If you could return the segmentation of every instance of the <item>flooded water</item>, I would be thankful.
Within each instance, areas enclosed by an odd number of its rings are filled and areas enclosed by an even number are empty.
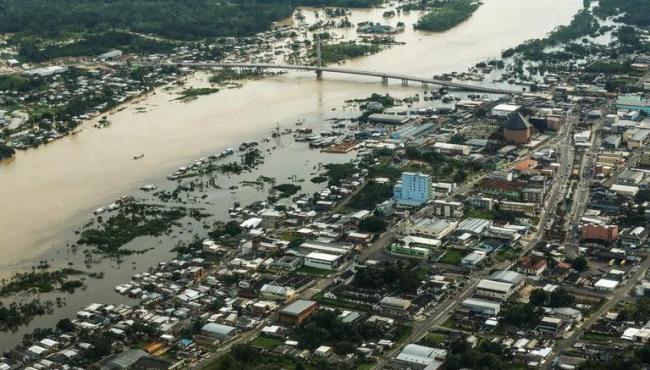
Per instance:
[[[109,117],[113,125],[102,129],[88,128],[78,134],[37,149],[18,153],[14,160],[0,165],[0,274],[5,276],[44,259],[59,261],[67,258],[78,260],[65,245],[75,241],[73,230],[84,224],[95,208],[105,205],[145,183],[159,183],[174,169],[195,158],[219,152],[244,140],[268,137],[271,129],[278,124],[288,127],[299,119],[306,119],[306,125],[319,125],[327,118],[340,116],[344,99],[368,97],[373,92],[401,94],[418,92],[418,87],[403,88],[397,84],[382,87],[376,79],[325,74],[323,81],[316,81],[313,74],[296,72],[262,80],[246,82],[242,88],[227,90],[186,103],[171,101],[175,97],[161,90]],[[410,25],[417,19],[417,12],[383,20],[383,9],[355,10],[351,18],[353,23],[369,20],[393,24],[402,20],[408,27],[395,38],[406,44],[346,63],[347,67],[431,77],[443,72],[462,71],[480,61],[499,55],[501,51],[530,38],[541,37],[558,25],[567,23],[582,5],[580,0],[486,0],[470,20],[445,33],[435,34],[413,31]],[[163,242],[163,247],[146,255],[128,257],[121,269],[112,262],[105,262],[101,268],[108,274],[104,280],[91,280],[85,294],[68,297],[68,307],[52,317],[38,319],[29,327],[43,326],[78,309],[80,305],[94,301],[117,301],[112,288],[133,274],[132,264],[140,271],[166,257],[173,242]],[[310,159],[313,166],[319,153],[311,151],[312,158],[301,154],[277,154],[287,156],[278,167],[285,171],[303,166],[303,160]],[[17,336],[3,335],[0,347],[15,344]],[[207,84],[205,75],[195,75],[189,82],[195,85]],[[351,39],[354,29],[339,31],[341,36]],[[303,9],[305,17],[314,17],[311,10]],[[131,158],[143,152],[145,157],[136,161]],[[224,192],[220,196],[231,201],[234,197]],[[138,112],[137,107],[146,108],[144,112]]]

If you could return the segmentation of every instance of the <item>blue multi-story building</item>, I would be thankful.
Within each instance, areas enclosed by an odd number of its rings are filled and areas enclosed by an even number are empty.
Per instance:
[[[432,181],[430,176],[421,173],[403,172],[401,176],[401,180],[393,188],[394,198],[398,205],[409,206],[419,206],[429,201],[433,197]]]

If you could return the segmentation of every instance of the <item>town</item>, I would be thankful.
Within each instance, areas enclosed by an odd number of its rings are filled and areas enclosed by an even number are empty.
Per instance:
[[[120,258],[148,251],[127,248],[136,237],[175,238],[174,258],[153,262],[113,288],[129,304],[95,300],[50,328],[37,329],[0,356],[0,370],[85,369],[584,369],[642,368],[650,362],[650,254],[650,57],[646,32],[631,50],[618,30],[618,54],[605,59],[606,47],[593,45],[592,60],[583,60],[580,52],[553,62],[533,82],[519,68],[543,68],[528,59],[534,41],[510,50],[516,59],[482,61],[465,72],[445,74],[444,79],[496,83],[522,90],[512,94],[480,93],[428,86],[395,94],[377,93],[340,102],[335,118],[278,124],[271,132],[197,158],[112,203],[99,206],[75,235],[87,258]],[[164,53],[129,60],[118,50],[97,57],[103,67],[78,74],[76,66],[29,69],[44,85],[32,86],[23,79],[0,96],[3,101],[65,107],[56,115],[0,114],[8,148],[28,149],[73,131],[89,114],[97,117],[155,88],[174,85],[198,71],[163,63],[167,60],[211,60],[210,46]],[[254,56],[266,36],[289,42],[284,36],[270,32],[244,46],[232,38],[230,62]],[[0,304],[0,320],[25,320],[46,314]],[[244,82],[245,78],[264,76],[244,69],[213,74],[213,81]],[[404,29],[362,23],[363,33],[398,33]],[[276,168],[289,166],[288,156],[304,159],[288,179]],[[109,100],[86,100],[88,91],[101,91]],[[304,50],[290,57],[294,62],[311,58]],[[269,53],[267,61],[285,60],[291,56]],[[219,192],[229,197],[210,197]]]

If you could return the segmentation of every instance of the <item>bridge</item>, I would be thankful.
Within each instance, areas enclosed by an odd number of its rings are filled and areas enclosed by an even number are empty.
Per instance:
[[[499,94],[508,94],[510,95],[519,94],[523,91],[512,90],[450,81],[425,78],[395,73],[389,73],[345,68],[304,65],[280,64],[252,63],[229,63],[207,62],[180,62],[175,64],[182,67],[203,68],[238,69],[271,70],[287,70],[312,71],[316,73],[317,79],[322,79],[323,72],[375,77],[381,78],[382,85],[387,85],[389,79],[400,80],[402,85],[406,87],[410,82],[419,83],[426,89],[430,85],[434,85],[468,91]]]

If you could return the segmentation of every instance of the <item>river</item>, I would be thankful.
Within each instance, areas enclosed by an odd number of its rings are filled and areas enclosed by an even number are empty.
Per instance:
[[[0,275],[6,276],[46,259],[55,261],[71,254],[65,245],[74,242],[73,230],[84,224],[94,209],[107,204],[145,183],[157,183],[174,169],[192,159],[221,151],[242,141],[266,136],[279,123],[289,125],[301,118],[314,125],[338,114],[345,99],[366,97],[374,92],[401,94],[422,91],[419,87],[402,88],[397,80],[393,85],[381,86],[376,79],[325,74],[323,81],[317,81],[311,73],[292,72],[284,75],[244,83],[243,88],[226,90],[186,103],[170,101],[175,97],[161,90],[111,115],[112,126],[100,129],[88,127],[79,133],[37,149],[18,152],[14,160],[0,164]],[[415,32],[410,26],[417,18],[417,12],[388,19],[389,23],[406,22],[407,28],[395,38],[405,44],[345,63],[346,67],[431,77],[435,74],[464,70],[478,62],[499,55],[502,50],[532,38],[542,37],[558,25],[567,24],[582,5],[580,0],[486,0],[469,20],[444,33]],[[132,274],[131,267],[119,274],[117,266],[110,265],[106,279],[91,282],[82,297],[68,297],[68,311],[75,311],[83,302],[113,300],[112,287]],[[382,17],[383,9],[354,10],[350,20],[354,23],[370,20],[385,23]],[[155,252],[139,259],[139,270],[154,264],[166,254]],[[198,74],[190,78],[190,84],[205,85],[206,75]],[[2,347],[16,343],[16,337],[7,335]],[[354,29],[339,31],[344,38],[351,38]],[[145,152],[144,159],[133,161],[132,156]],[[303,9],[308,21],[313,15],[313,10]],[[35,325],[47,325],[47,318],[39,318]],[[146,112],[137,112],[136,107],[146,107]]]

